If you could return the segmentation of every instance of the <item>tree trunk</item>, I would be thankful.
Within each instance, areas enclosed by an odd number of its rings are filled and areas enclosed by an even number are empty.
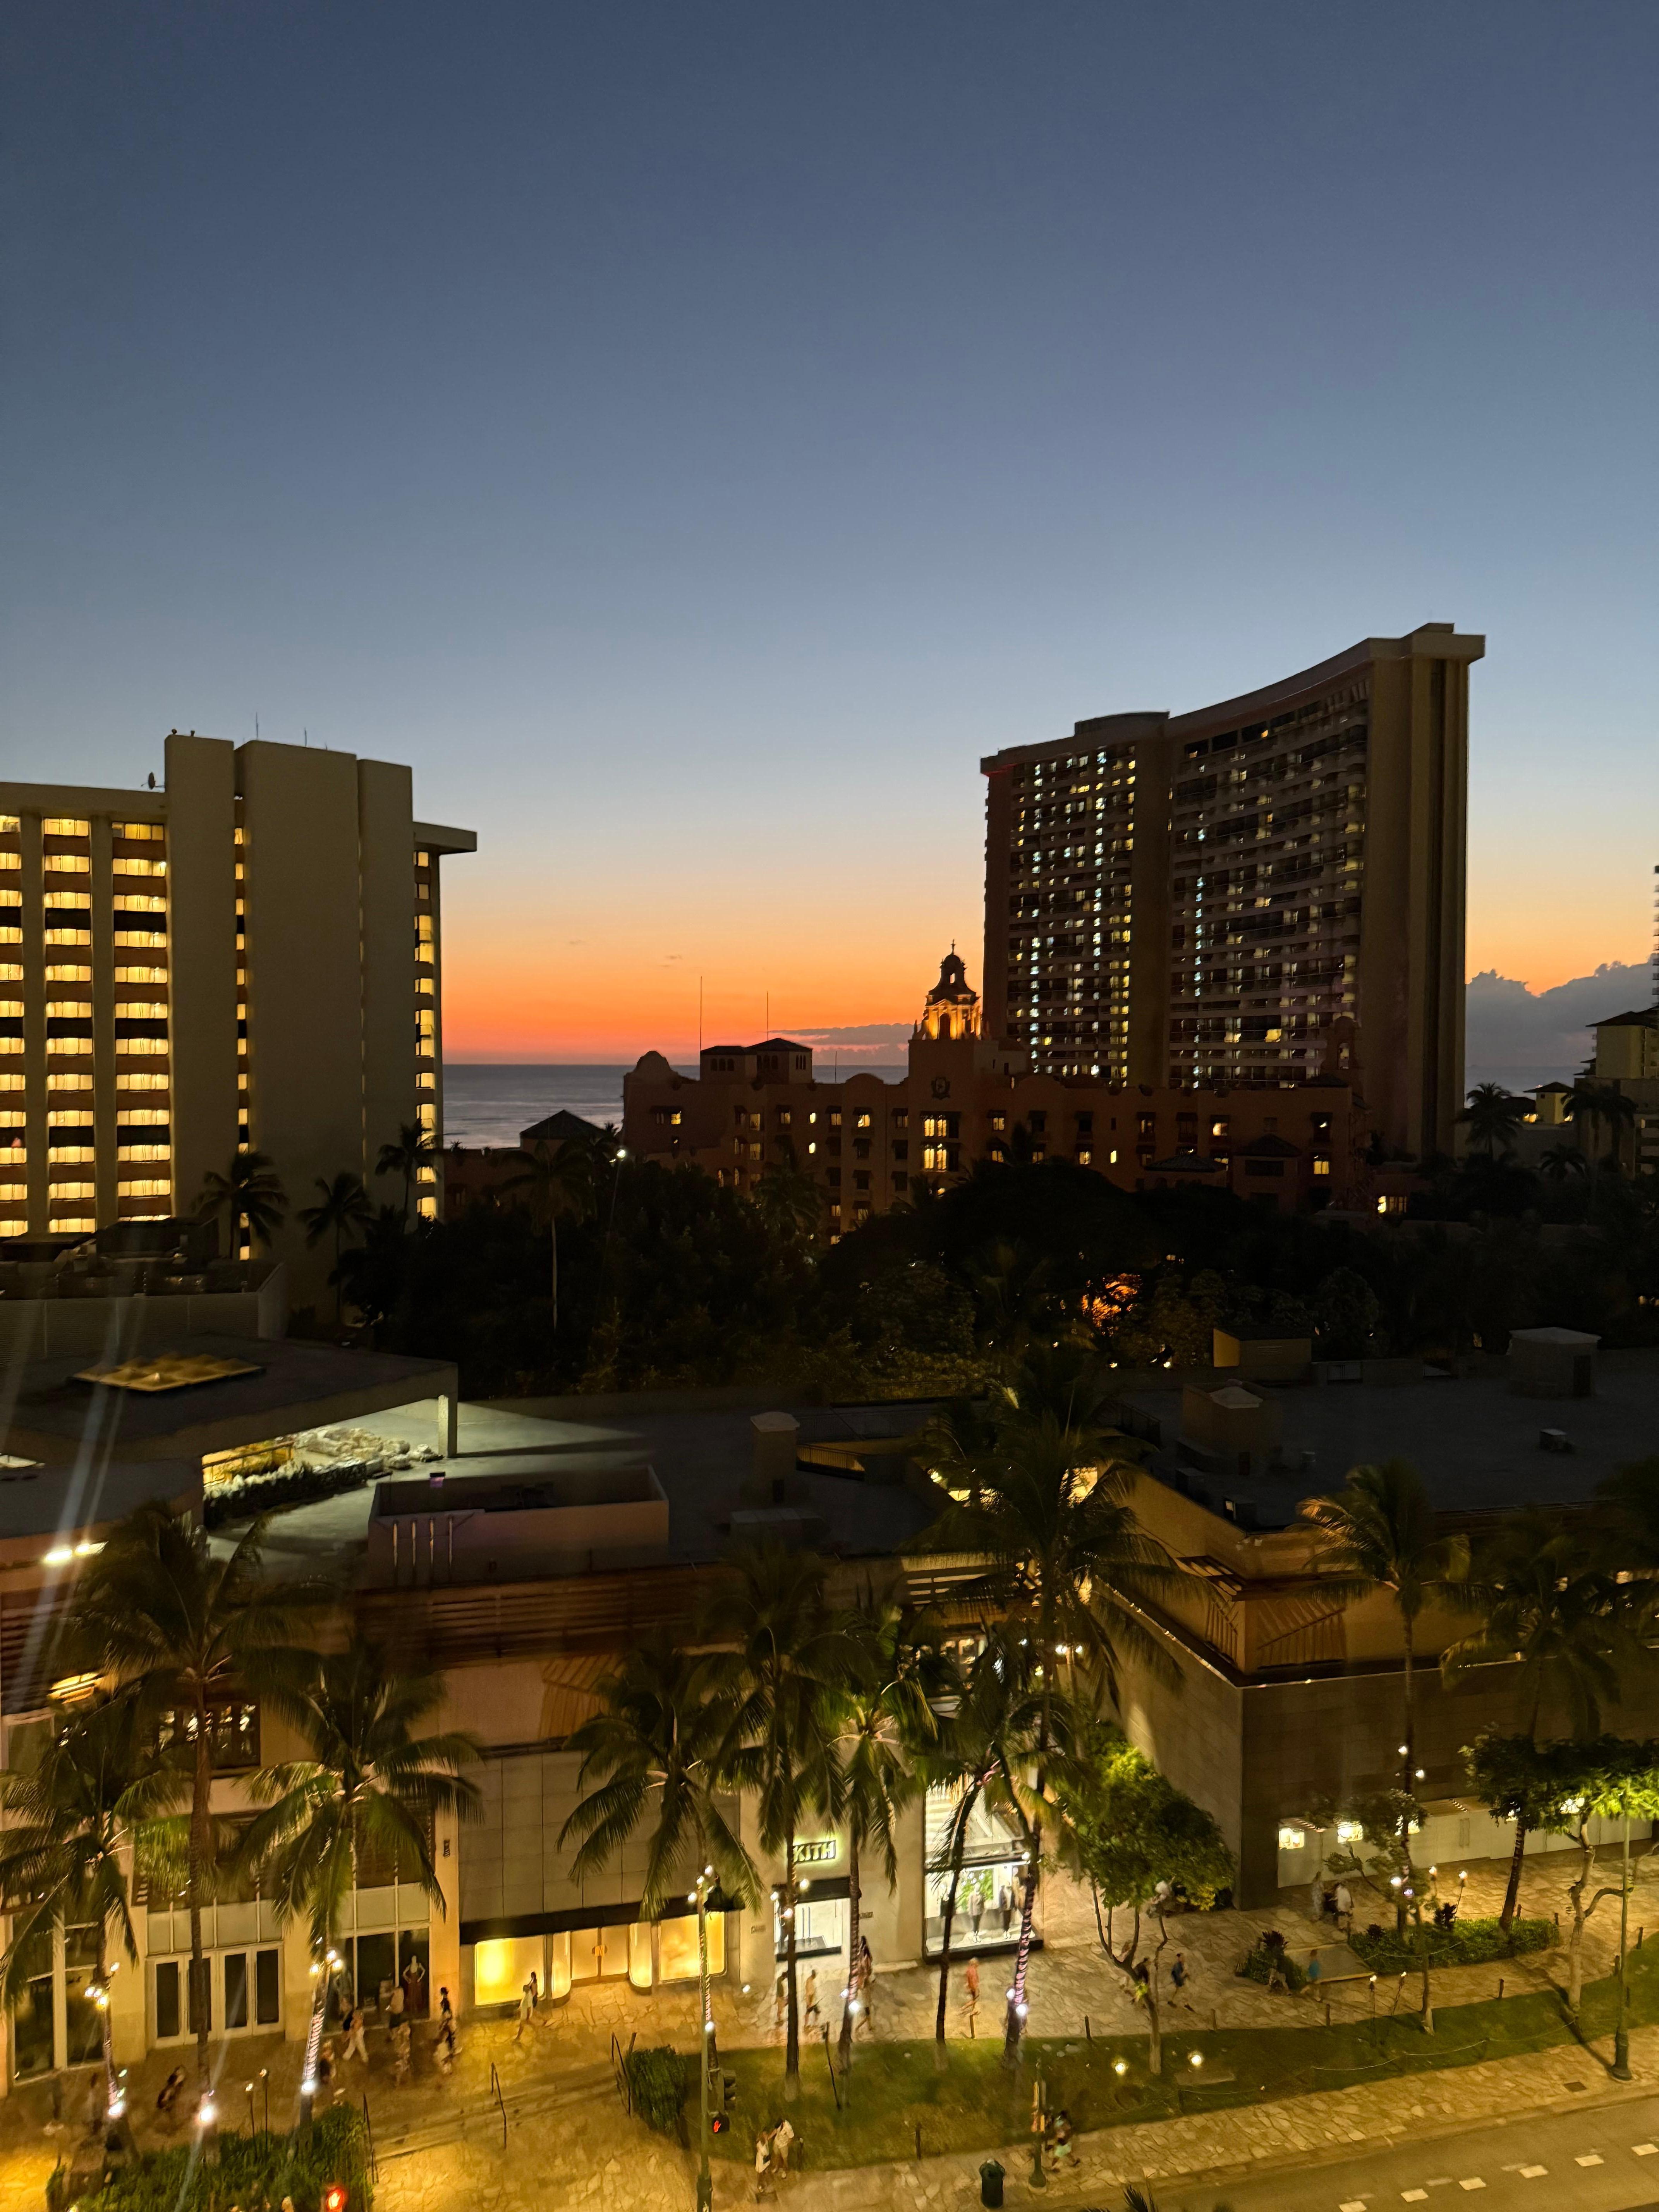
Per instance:
[[[1418,1942],[1422,1993],[1421,2020],[1424,2033],[1431,2035],[1436,2032],[1431,1996],[1431,1966],[1422,1923],[1420,1899],[1413,1898],[1413,1922]]]
[[[797,1883],[793,1870],[794,1824],[791,1818],[785,1838],[787,1873],[785,1918],[787,2029],[784,2096],[787,2102],[794,2102],[799,2095],[799,2042],[797,1978]]]
[[[301,2126],[308,2132],[313,2111],[331,1976],[326,1956],[331,1943],[325,1936],[321,1971],[318,1978],[305,2046],[301,2088]]]
[[[951,1941],[961,1872],[960,1863],[952,1863],[950,1883],[943,1905],[940,1973],[935,2028],[935,2070],[945,2071],[947,2063],[946,2043],[946,2021],[951,1961]]]
[[[1003,2064],[1011,2069],[1018,2063],[1024,2019],[1026,1981],[1033,1931],[1035,1894],[1038,1877],[1041,1827],[1035,1826],[1029,1843],[1027,1864],[1022,1880],[1021,1920],[1014,1977],[1007,2003]]]
[[[95,1969],[96,1983],[105,1994],[101,2011],[102,2079],[100,2087],[94,2090],[92,2124],[92,2134],[103,2137],[115,2100],[112,2011],[109,2000],[110,1979],[106,1960],[105,1928],[100,1924]]]
[[[198,1703],[196,1716],[198,1729],[187,1864],[187,1894],[191,1947],[190,1985],[197,2050],[198,2097],[206,2098],[210,2091],[208,1966],[202,1943],[202,1898],[209,1856],[212,1765],[209,1711],[204,1698]]]
[[[558,1329],[558,1299],[559,1280],[557,1224],[556,1212],[550,1212],[549,1222],[551,1252],[550,1281],[551,1331],[556,1336]]]
[[[714,2062],[713,2039],[708,2029],[710,2020],[709,1979],[706,1889],[701,1876],[696,1886],[700,2004],[699,2039],[701,2061],[699,2169],[697,2193],[698,2212],[712,2205],[712,2185],[708,2155],[710,2069]]]
[[[1579,1875],[1568,1888],[1572,1919],[1568,1948],[1568,1983],[1566,2002],[1569,2015],[1576,2026],[1578,2021],[1583,1985],[1583,1945],[1585,1926],[1589,1915],[1584,1900],[1594,1869],[1594,1848],[1589,1840],[1587,1822],[1581,1820],[1577,1838],[1581,1855]]]
[[[1516,1839],[1510,1868],[1504,1898],[1499,1917],[1501,1929],[1506,1937],[1510,1932],[1517,1911],[1525,1841],[1528,1832],[1524,1818],[1517,1814],[1516,1820]]]
[[[1413,1616],[1401,1608],[1404,1654],[1403,1692],[1404,1698],[1402,1792],[1408,1796],[1415,1796],[1414,1679]],[[1403,1880],[1396,1896],[1396,1933],[1403,1936],[1407,1922],[1406,1889],[1415,1887],[1410,1843],[1411,1825],[1409,1810],[1401,1810],[1400,1838],[1403,1863]]]
[[[861,1899],[859,1840],[856,1830],[848,1823],[848,1972],[839,2034],[839,2048],[843,2070],[851,2066],[855,2014],[853,2009],[859,1985],[858,1970]]]

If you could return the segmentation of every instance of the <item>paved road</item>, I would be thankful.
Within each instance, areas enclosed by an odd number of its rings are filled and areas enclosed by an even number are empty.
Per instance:
[[[1659,2095],[1601,2109],[1522,2119],[1320,2167],[1224,2187],[1159,2187],[1158,2212],[1209,2212],[1219,2203],[1237,2212],[1394,2212],[1394,2208],[1422,2205],[1430,2212],[1445,2212],[1474,2198],[1501,2212],[1659,2212]]]

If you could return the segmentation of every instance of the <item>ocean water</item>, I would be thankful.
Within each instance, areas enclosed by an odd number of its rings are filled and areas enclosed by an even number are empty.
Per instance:
[[[444,1069],[444,1140],[470,1147],[515,1146],[523,1128],[556,1111],[568,1110],[599,1126],[622,1122],[623,1066],[558,1065],[504,1065],[446,1062]]]
[[[524,1127],[558,1110],[568,1110],[599,1126],[622,1123],[623,1066],[561,1064],[509,1065],[445,1062],[444,1073],[444,1141],[473,1147],[515,1146]],[[815,1056],[818,1079],[830,1082],[864,1071],[892,1083],[903,1074],[902,1067],[866,1063],[853,1057],[820,1051]],[[696,1066],[685,1066],[680,1072],[695,1077]]]

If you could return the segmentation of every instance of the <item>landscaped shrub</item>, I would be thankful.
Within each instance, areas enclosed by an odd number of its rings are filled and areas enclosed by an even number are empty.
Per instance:
[[[1265,1931],[1248,1954],[1237,1971],[1238,1975],[1267,1985],[1276,1969],[1291,1994],[1300,1990],[1305,1981],[1304,1971],[1290,1956],[1284,1936],[1275,1929]]]
[[[311,1503],[380,1480],[382,1472],[355,1460],[275,1473],[220,1485],[207,1492],[204,1505],[204,1523],[210,1530],[228,1522]]]
[[[216,2162],[202,2160],[187,2146],[145,2154],[115,2172],[99,2191],[76,2192],[77,2212],[212,2212],[213,2206],[280,2204],[284,2195],[292,2197],[297,2212],[319,2212],[323,2191],[331,2183],[343,2182],[349,2191],[348,2212],[368,2212],[374,2193],[368,2175],[364,2124],[360,2112],[342,2105],[316,2117],[308,2137],[261,2132],[250,2138],[226,2131],[218,2136]]]
[[[626,2063],[633,2108],[654,2131],[668,2134],[678,2131],[682,2109],[696,2080],[694,2058],[665,2045],[629,2051]]]
[[[1553,1922],[1540,1918],[1516,1918],[1506,1936],[1498,1917],[1455,1919],[1449,1927],[1425,1924],[1420,1928],[1408,1927],[1402,1935],[1374,1925],[1350,1937],[1350,1947],[1370,1971],[1396,1972],[1418,1966],[1425,1954],[1430,1964],[1449,1966],[1498,1961],[1515,1954],[1547,1949],[1558,1939]]]

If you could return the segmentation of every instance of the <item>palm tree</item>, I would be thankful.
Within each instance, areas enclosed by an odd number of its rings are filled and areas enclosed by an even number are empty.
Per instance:
[[[54,1729],[32,1770],[0,1771],[0,1804],[16,1822],[0,1833],[0,1907],[11,1916],[11,1939],[0,1960],[0,1999],[13,2008],[26,1996],[29,1982],[50,1964],[55,1927],[92,1927],[96,1934],[95,1975],[87,1994],[100,2014],[103,2069],[92,2132],[124,2116],[115,2075],[109,2001],[111,1937],[135,1966],[139,1954],[131,1918],[129,1865],[140,1824],[164,1800],[166,1789],[144,1752],[137,1707],[131,1699],[117,1699],[67,1716]]]
[[[1586,1170],[1587,1163],[1582,1146],[1557,1144],[1545,1150],[1540,1157],[1539,1166],[1542,1174],[1552,1182],[1563,1182],[1576,1175],[1582,1176]]]
[[[376,1176],[394,1175],[401,1176],[403,1183],[402,1221],[407,1225],[414,1184],[422,1168],[432,1165],[438,1154],[434,1138],[416,1123],[399,1125],[396,1139],[381,1145],[374,1170]]]
[[[781,1157],[766,1164],[753,1190],[753,1201],[771,1229],[787,1243],[808,1247],[817,1240],[822,1219],[822,1199],[810,1175],[799,1165],[792,1139],[786,1134],[778,1140]]]
[[[913,1758],[933,1747],[938,1725],[928,1698],[944,1683],[941,1657],[923,1620],[912,1607],[889,1604],[877,1607],[866,1598],[866,1604],[843,1619],[842,1681],[834,1700],[848,1865],[849,1966],[838,2042],[843,2067],[851,2065],[856,2006],[855,1940],[860,1928],[863,1853],[872,1847],[879,1855],[890,1891],[899,1877],[895,1833],[897,1819],[922,1787]]]
[[[343,1905],[358,1882],[364,1862],[397,1869],[397,1880],[417,1885],[441,1915],[447,1908],[434,1860],[434,1823],[440,1814],[474,1817],[481,1804],[478,1790],[458,1769],[480,1754],[475,1738],[461,1731],[419,1732],[443,1702],[444,1680],[440,1674],[399,1671],[383,1650],[356,1641],[346,1650],[313,1659],[303,1683],[289,1700],[288,1715],[310,1755],[263,1769],[253,1778],[250,1793],[264,1808],[244,1831],[237,1856],[258,1871],[283,1918],[306,1914],[319,1961],[301,2084],[302,2117],[309,2118],[331,1977],[328,1967]]]
[[[605,1145],[616,1133],[609,1127],[601,1137],[568,1137],[555,1146],[540,1140],[521,1157],[525,1165],[502,1183],[502,1190],[527,1192],[532,1218],[549,1229],[551,1251],[550,1293],[553,1332],[557,1333],[559,1291],[558,1224],[562,1217],[576,1224],[593,1218],[598,1207],[598,1173],[605,1158]]]
[[[1450,1686],[1477,1667],[1517,1663],[1517,1701],[1526,1736],[1535,1739],[1546,1705],[1560,1708],[1571,1735],[1585,1739],[1601,1734],[1603,1707],[1619,1698],[1621,1682],[1648,1664],[1648,1655],[1632,1605],[1613,1573],[1588,1554],[1579,1535],[1540,1509],[1528,1508],[1507,1516],[1471,1562],[1468,1589],[1483,1615],[1479,1627],[1443,1653],[1442,1675]],[[1507,1934],[1516,1914],[1528,1826],[1519,1816],[1501,1920]]]
[[[1386,1589],[1393,1597],[1401,1621],[1404,1659],[1401,1792],[1405,1799],[1416,1798],[1414,1643],[1416,1623],[1429,1600],[1468,1603],[1468,1540],[1437,1531],[1434,1512],[1421,1477],[1409,1462],[1396,1456],[1381,1464],[1353,1468],[1341,1492],[1306,1501],[1301,1510],[1324,1537],[1319,1561],[1334,1588],[1358,1597]],[[1417,1886],[1410,1881],[1410,1810],[1401,1809],[1400,1841],[1407,1875],[1397,1907],[1397,1925],[1403,1930],[1406,1913],[1403,1888]]]
[[[336,1289],[336,1320],[338,1326],[342,1310],[342,1248],[343,1237],[361,1234],[374,1219],[374,1209],[362,1179],[354,1170],[337,1173],[331,1179],[316,1178],[316,1187],[320,1194],[319,1204],[301,1210],[297,1218],[306,1225],[307,1247],[314,1247],[325,1235],[332,1237],[334,1262],[330,1279]]]
[[[132,1694],[144,1725],[159,1739],[166,1801],[189,1806],[185,1886],[191,1930],[191,2009],[196,2026],[198,2082],[204,2095],[210,2087],[208,1986],[200,1918],[217,1856],[217,1835],[211,1808],[220,1716],[233,1697],[287,1707],[310,1656],[295,1644],[321,1601],[313,1594],[269,1583],[263,1576],[264,1518],[257,1521],[226,1557],[215,1557],[204,1529],[155,1499],[140,1506],[113,1534],[84,1572],[72,1609],[70,1632],[83,1651]]]
[[[1017,1745],[1030,1720],[1030,1707],[1014,1670],[1005,1664],[1000,1644],[993,1643],[977,1655],[957,1697],[940,1698],[939,1705],[951,1708],[942,1717],[935,1743],[918,1757],[921,1773],[928,1788],[949,1790],[955,1797],[945,1838],[928,1871],[949,1877],[941,1904],[940,1972],[935,2022],[935,2067],[942,2071],[946,2064],[945,2036],[952,1931],[973,1818],[994,1792],[1000,1798],[1004,1756]]]
[[[1500,1084],[1486,1082],[1475,1085],[1468,1094],[1468,1104],[1456,1118],[1469,1126],[1472,1142],[1482,1146],[1489,1158],[1495,1158],[1498,1150],[1509,1152],[1515,1133],[1526,1119],[1526,1101],[1514,1097]]]
[[[708,2076],[714,2055],[709,1984],[708,1914],[712,1878],[726,1899],[757,1905],[760,1889],[751,1861],[720,1801],[720,1753],[731,1719],[730,1693],[722,1690],[719,1662],[678,1650],[672,1638],[662,1635],[630,1651],[595,1687],[605,1708],[574,1731],[567,1747],[580,1755],[579,1787],[588,1788],[560,1832],[562,1849],[575,1836],[582,1839],[570,1865],[574,1878],[602,1870],[646,1822],[652,1822],[641,1910],[653,1917],[690,1878],[697,1915],[701,2021],[706,2047],[702,2068],[699,2207],[713,2202],[708,2154]]]
[[[983,1414],[952,1408],[933,1432],[935,1469],[953,1499],[937,1523],[933,1540],[943,1548],[976,1553],[987,1565],[976,1594],[1019,1632],[1037,1669],[1033,1684],[1040,1705],[1031,1802],[1032,1842],[1022,1881],[1021,1929],[1005,2031],[1005,2063],[1015,2063],[1022,2030],[1050,1759],[1061,1747],[1061,1703],[1070,1691],[1119,1702],[1119,1668],[1125,1655],[1169,1680],[1176,1671],[1138,1611],[1172,1586],[1180,1571],[1164,1547],[1142,1530],[1128,1501],[1139,1467],[1133,1448],[1102,1420],[1109,1382],[1101,1363],[1083,1351],[1064,1346],[1029,1358]]]
[[[226,1174],[209,1170],[196,1203],[194,1217],[205,1222],[226,1214],[230,1224],[234,1257],[245,1242],[252,1246],[256,1241],[268,1244],[287,1215],[286,1194],[270,1156],[252,1147],[232,1154]]]
[[[784,1936],[787,2009],[785,2098],[793,2102],[799,2091],[799,2044],[797,1974],[798,1889],[794,1846],[802,1819],[812,1813],[838,1818],[842,1805],[841,1776],[835,1753],[833,1697],[842,1670],[844,1639],[825,1600],[826,1568],[821,1559],[770,1544],[734,1553],[732,1576],[708,1607],[704,1630],[711,1641],[726,1647],[722,1676],[732,1693],[731,1715],[717,1763],[733,1784],[753,1793],[761,1844],[782,1860],[779,1900]],[[849,1964],[856,1960],[857,1929],[849,1930]]]
[[[1588,1152],[1589,1177],[1593,1187],[1600,1161],[1599,1133],[1605,1129],[1611,1137],[1617,1166],[1623,1131],[1634,1126],[1638,1116],[1634,1102],[1614,1084],[1582,1076],[1574,1085],[1565,1103],[1565,1115],[1576,1124],[1587,1123],[1589,1133]]]

